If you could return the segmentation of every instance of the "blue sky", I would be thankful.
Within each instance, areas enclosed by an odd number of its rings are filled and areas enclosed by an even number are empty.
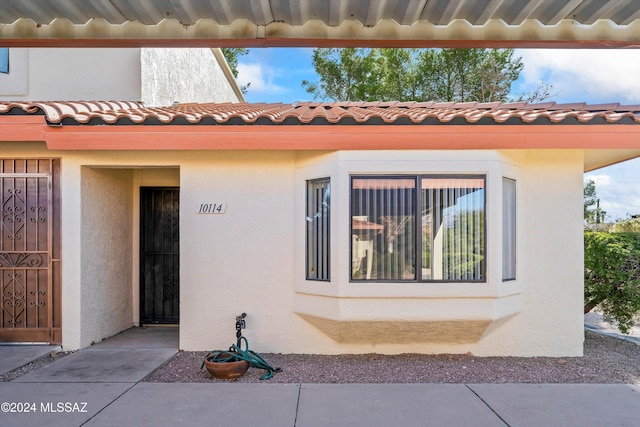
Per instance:
[[[512,94],[518,94],[532,90],[542,81],[553,85],[554,101],[562,103],[569,102],[640,104],[640,50],[600,50],[578,49],[569,50],[557,49],[519,49],[515,53],[523,58],[524,68],[519,78],[512,87]],[[318,81],[312,65],[313,48],[250,48],[249,54],[240,58],[238,80],[240,84],[252,82],[245,99],[250,102],[283,102],[308,101],[313,99],[301,85],[303,80]],[[608,214],[608,219],[613,220],[626,217],[630,214],[640,214],[640,158],[584,174],[586,179],[594,179],[602,207]]]
[[[317,81],[317,76],[312,64],[313,48],[252,48],[248,55],[240,57],[238,69],[239,73],[238,82],[242,84],[251,83],[245,99],[249,102],[278,102],[291,103],[297,101],[304,101],[313,100],[301,85],[303,80]]]

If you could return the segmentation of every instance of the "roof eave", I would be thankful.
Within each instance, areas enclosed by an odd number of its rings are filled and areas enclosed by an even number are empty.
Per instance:
[[[170,125],[152,126],[72,126],[46,127],[44,138],[49,149],[54,150],[316,150],[409,150],[414,149],[445,150],[522,149],[640,149],[640,125],[587,125],[583,126],[555,124],[534,126],[492,125],[403,126],[376,125],[302,126],[175,126]]]

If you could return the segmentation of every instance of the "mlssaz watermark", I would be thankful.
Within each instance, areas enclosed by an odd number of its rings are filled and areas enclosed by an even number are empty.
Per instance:
[[[87,413],[87,402],[18,402],[4,402],[0,404],[0,411],[4,413]]]

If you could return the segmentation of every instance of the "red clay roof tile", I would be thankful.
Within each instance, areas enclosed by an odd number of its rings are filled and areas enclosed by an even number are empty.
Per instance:
[[[531,104],[525,102],[507,103],[493,103],[377,102],[302,102],[293,104],[273,103],[195,103],[153,108],[146,108],[142,103],[125,101],[93,101],[19,102],[0,102],[0,114],[11,112],[19,114],[44,114],[49,124],[185,124],[197,124],[201,123],[222,125],[263,124],[310,124],[314,125],[347,123],[380,124],[413,124],[464,123],[473,124],[530,123],[540,120],[544,123],[587,123],[597,120],[607,123],[640,123],[640,105],[624,106],[616,103],[590,105],[583,103],[557,104],[552,102]]]

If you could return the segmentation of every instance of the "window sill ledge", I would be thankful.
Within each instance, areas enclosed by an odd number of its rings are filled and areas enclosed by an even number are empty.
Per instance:
[[[470,343],[477,342],[489,331],[494,329],[521,311],[524,303],[524,296],[520,293],[501,297],[462,298],[458,297],[444,298],[341,298],[297,293],[295,298],[296,312],[300,317],[337,342],[357,344],[400,344],[416,342],[429,343]]]

